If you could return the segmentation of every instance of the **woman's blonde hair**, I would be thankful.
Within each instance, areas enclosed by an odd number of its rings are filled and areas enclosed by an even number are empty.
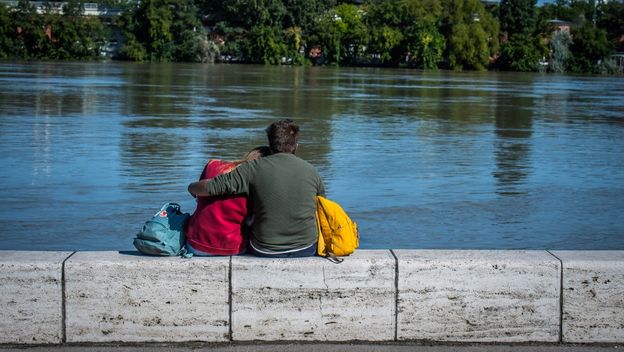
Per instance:
[[[240,164],[246,162],[258,159],[267,156],[271,154],[271,149],[267,146],[261,146],[252,149],[243,156],[243,159],[235,161],[236,164]]]

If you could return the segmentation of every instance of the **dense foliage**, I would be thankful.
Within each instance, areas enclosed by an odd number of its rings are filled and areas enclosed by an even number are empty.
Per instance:
[[[115,58],[135,61],[234,62],[305,65],[309,64],[366,66],[413,67],[423,69],[449,69],[534,71],[546,68],[554,72],[614,72],[615,68],[609,61],[609,55],[622,48],[624,37],[624,1],[558,0],[538,8],[536,0],[501,0],[498,5],[487,5],[479,0],[374,0],[354,1],[326,0],[107,0],[98,2],[101,7],[118,8],[121,14],[113,19],[84,15],[82,1],[67,0],[62,11],[56,11],[47,1],[43,11],[37,12],[30,2],[22,0],[12,9],[0,3],[0,58],[53,59],[99,59],[105,46],[116,43]],[[564,30],[562,24],[571,26]]]
[[[546,52],[546,48],[540,42],[535,20],[536,0],[502,0],[500,3],[499,16],[500,24],[504,39],[502,44],[501,55],[497,63],[501,69],[517,71],[532,71],[538,69],[540,61]]]
[[[0,41],[0,57],[8,57],[28,59],[73,59],[86,60],[100,57],[100,48],[108,36],[106,28],[102,21],[98,18],[81,16],[83,9],[81,2],[74,0],[67,1],[62,7],[62,14],[58,14],[49,2],[43,7],[43,13],[37,13],[36,9],[28,1],[20,0],[14,9],[9,9],[4,5],[0,4],[0,30],[2,34]]]
[[[214,61],[215,57],[218,52],[218,47],[208,40],[207,34],[199,18],[197,8],[191,0],[143,0],[136,3],[121,14],[117,21],[117,25],[122,29],[125,41],[120,50],[120,58],[138,61],[168,61],[209,62]]]

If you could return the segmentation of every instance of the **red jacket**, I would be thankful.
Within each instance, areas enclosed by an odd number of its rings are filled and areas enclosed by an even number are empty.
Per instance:
[[[196,210],[190,218],[188,223],[186,232],[187,240],[193,248],[203,252],[219,255],[233,255],[244,252],[248,240],[245,231],[245,221],[249,213],[246,195],[236,195],[234,196],[222,196],[198,197]],[[210,160],[203,170],[200,180],[213,178],[221,174],[229,172],[236,167],[235,163],[217,160]]]

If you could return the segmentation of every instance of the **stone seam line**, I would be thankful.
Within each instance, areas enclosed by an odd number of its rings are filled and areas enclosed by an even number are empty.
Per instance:
[[[61,339],[62,343],[67,343],[67,337],[66,306],[66,289],[65,264],[73,255],[77,253],[76,251],[73,251],[68,257],[63,260],[61,267],[61,322],[62,320],[61,329],[62,329],[61,334]]]
[[[563,296],[563,262],[560,258],[553,254],[550,250],[546,250],[547,254],[548,253],[559,261],[560,265],[560,294],[559,301],[560,305],[559,309],[559,343],[563,343],[563,311],[564,307]]]
[[[395,290],[395,304],[394,325],[394,341],[398,341],[398,313],[399,287],[399,263],[398,258],[392,249],[389,249],[390,253],[391,253],[395,260],[395,276],[394,280]]]
[[[232,318],[232,310],[233,312],[232,305],[233,307],[232,300],[233,295],[232,282],[232,256],[230,256],[229,261],[228,283],[228,302],[229,308],[228,306],[229,312],[229,333],[228,331],[229,336],[228,337],[230,342],[234,341],[233,340]]]

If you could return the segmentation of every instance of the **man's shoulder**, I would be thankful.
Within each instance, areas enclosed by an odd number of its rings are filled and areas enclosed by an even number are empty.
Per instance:
[[[294,154],[289,154],[289,160],[291,160],[291,162],[299,165],[302,167],[315,170],[316,172],[316,168],[309,162],[305,160]]]

